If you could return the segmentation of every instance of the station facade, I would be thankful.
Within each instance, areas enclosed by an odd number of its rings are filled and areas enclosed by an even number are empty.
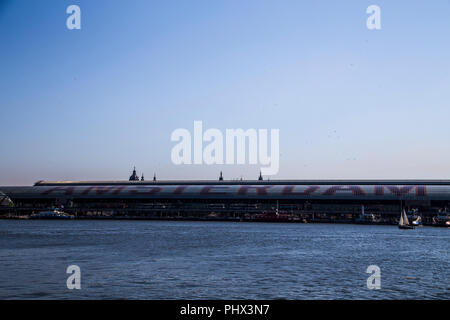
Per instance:
[[[188,218],[249,219],[269,217],[273,215],[312,221],[354,221],[368,214],[383,223],[395,223],[401,208],[420,213],[425,222],[440,212],[446,212],[450,204],[450,181],[442,180],[281,180],[265,181],[261,179],[250,181],[232,181],[220,179],[216,181],[156,181],[146,181],[138,178],[135,171],[128,181],[41,181],[32,186],[20,187],[0,187],[1,193],[15,205],[2,208],[3,212],[14,210],[16,215],[25,215],[35,213],[45,208],[58,207],[69,213],[82,217],[102,216],[107,217]]]

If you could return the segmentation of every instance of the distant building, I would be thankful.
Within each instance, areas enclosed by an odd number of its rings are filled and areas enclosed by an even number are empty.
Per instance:
[[[220,172],[219,181],[223,181],[224,180],[223,177],[222,171]]]
[[[385,224],[397,224],[401,209],[405,208],[410,216],[415,214],[413,210],[417,208],[425,224],[432,225],[432,217],[447,215],[446,208],[450,208],[450,180],[279,180],[249,181],[226,180],[218,182],[218,177],[213,180],[171,180],[138,182],[135,169],[129,181],[40,181],[31,186],[0,187],[0,214],[28,215],[38,208],[51,208],[57,205],[64,205],[66,213],[89,217],[94,211],[113,216],[128,216],[139,215],[158,218],[179,217],[202,219],[213,213],[227,219],[246,219],[248,215],[256,219],[266,219],[260,217],[267,215],[274,217],[279,208],[279,217],[289,215],[292,222],[304,219],[313,222],[339,221],[354,222],[362,215],[361,205],[369,212],[374,214]]]
[[[258,180],[261,181],[263,180],[262,174],[260,170],[260,174]]]

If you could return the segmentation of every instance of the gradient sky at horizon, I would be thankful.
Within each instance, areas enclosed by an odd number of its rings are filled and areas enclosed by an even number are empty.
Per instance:
[[[170,141],[170,133],[177,128],[193,129],[193,120],[202,120],[204,128],[255,128],[280,128],[280,171],[270,179],[380,178],[450,179],[450,1],[331,1],[264,0],[118,1],[50,1],[0,0],[0,107],[2,118],[0,129],[0,185],[28,185],[38,180],[58,180],[127,179],[134,165],[150,180],[155,171],[159,179],[216,179],[221,169],[226,179],[256,179],[260,166],[240,165],[173,165],[170,158],[171,148],[176,144]],[[380,5],[382,29],[375,31],[366,29],[366,8],[373,4]],[[81,6],[82,30],[68,30],[66,8],[72,4]]]

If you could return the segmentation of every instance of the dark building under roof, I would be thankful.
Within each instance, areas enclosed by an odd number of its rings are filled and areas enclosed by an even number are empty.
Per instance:
[[[155,175],[152,181],[139,180],[135,168],[129,181],[38,181],[33,186],[15,187],[0,187],[0,191],[15,203],[14,211],[25,214],[53,206],[64,206],[66,210],[78,215],[89,215],[93,213],[116,215],[171,216],[184,217],[189,216],[204,217],[212,214],[221,217],[256,215],[275,211],[275,207],[279,206],[279,211],[295,216],[308,217],[316,219],[320,215],[341,217],[345,216],[349,219],[355,219],[361,215],[361,207],[365,206],[367,212],[375,212],[389,221],[396,218],[401,207],[416,208],[423,214],[425,219],[445,210],[450,206],[450,180],[285,180],[262,180],[261,173],[258,180],[223,180],[222,172],[218,180],[175,180],[157,181]]]

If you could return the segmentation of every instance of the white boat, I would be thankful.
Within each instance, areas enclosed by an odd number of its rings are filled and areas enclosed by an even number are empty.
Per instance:
[[[422,227],[422,225],[423,227],[422,220],[421,216],[418,216],[417,219],[412,222],[412,225],[418,227]]]

